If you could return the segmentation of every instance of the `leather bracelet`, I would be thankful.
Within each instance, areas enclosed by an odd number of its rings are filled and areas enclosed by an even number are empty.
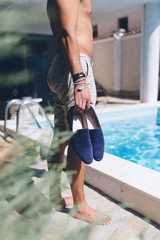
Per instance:
[[[72,75],[73,79],[73,83],[74,82],[79,79],[86,76],[85,75],[83,72],[79,72],[81,73],[74,74]]]

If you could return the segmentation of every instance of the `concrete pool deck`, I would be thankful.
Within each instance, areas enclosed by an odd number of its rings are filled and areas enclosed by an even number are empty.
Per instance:
[[[92,185],[93,188],[85,186],[85,191],[87,199],[90,205],[98,209],[98,210],[111,213],[113,219],[112,224],[104,229],[103,226],[103,233],[101,233],[102,227],[97,227],[94,239],[126,239],[128,240],[133,239],[140,239],[138,235],[143,229],[146,225],[148,230],[152,234],[143,239],[160,239],[160,232],[150,224],[148,224],[140,218],[118,206],[118,205],[93,189],[95,187],[99,189],[111,197],[119,201],[128,202],[132,205],[134,202],[134,206],[137,211],[151,218],[159,224],[159,219],[160,193],[158,185],[160,181],[160,173],[140,166],[131,163],[108,154],[105,154],[104,159],[100,164],[95,162],[90,166],[86,166],[86,182]],[[62,219],[73,222],[73,225],[76,226],[76,222],[82,222],[69,217],[64,213],[56,213],[57,219]],[[22,135],[34,136],[34,140],[37,140],[33,133],[33,128],[29,129],[28,128],[21,131]],[[14,119],[8,122],[8,129],[9,133],[14,132],[15,124]],[[46,136],[43,140],[50,142],[51,134],[45,132]],[[40,136],[44,134],[43,130],[37,134],[37,139],[41,138]],[[53,239],[51,231],[46,239]],[[152,181],[147,181],[149,175]],[[115,233],[116,238],[109,238],[114,235]],[[1,124],[1,129],[3,129],[3,124]],[[99,111],[103,111],[102,109],[96,110]],[[65,191],[64,194],[68,194]]]
[[[93,226],[80,220],[77,220],[71,217],[67,213],[61,212],[56,212],[56,214],[50,214],[50,224],[48,227],[47,237],[41,239],[48,240],[53,240],[55,235],[55,230],[53,227],[53,223],[59,224],[57,230],[56,234],[60,234],[65,232],[69,237],[65,239],[70,239],[70,235],[71,233],[73,238],[78,240],[82,239],[89,240],[93,239],[98,240],[106,239],[107,240],[138,240],[142,239],[149,240],[160,240],[160,231],[156,227],[149,223],[145,222],[143,218],[136,215],[136,214],[124,209],[112,200],[106,195],[94,188],[93,186],[85,184],[84,188],[86,199],[90,206],[95,209],[99,211],[103,212],[112,217],[111,225],[105,226]],[[91,233],[84,238],[83,234],[80,236],[76,237],[76,232],[80,229],[86,228],[91,226]],[[71,192],[68,184],[66,188],[62,190],[62,196],[70,196]],[[46,169],[46,161],[37,164],[37,168]],[[62,175],[62,181],[66,182],[66,175],[64,172]]]
[[[120,205],[114,201],[105,194],[95,188],[91,185],[85,184],[84,188],[86,199],[90,206],[97,210],[105,213],[112,216],[112,220],[109,226],[99,226],[89,224],[79,220],[73,218],[65,212],[53,212],[48,215],[48,224],[40,240],[59,240],[61,236],[65,235],[66,239],[70,239],[70,235],[76,240],[89,240],[93,239],[98,240],[104,239],[109,240],[138,240],[142,239],[149,240],[160,240],[160,233],[158,225],[153,225],[153,223],[147,223],[142,217],[135,213],[125,209]],[[5,152],[10,148],[13,143],[5,143],[3,137],[3,132],[0,131],[0,148],[2,153],[4,147]],[[41,170],[47,170],[47,162],[44,160],[39,160],[36,165],[32,166],[36,169]],[[71,196],[71,191],[68,183],[67,186],[62,188],[62,196]],[[38,188],[38,183],[44,180],[35,176],[34,179],[35,184]],[[66,184],[66,175],[63,171],[62,178],[62,183],[65,182]],[[83,232],[89,227],[89,234],[84,237]],[[80,231],[82,235],[75,236],[78,231]]]

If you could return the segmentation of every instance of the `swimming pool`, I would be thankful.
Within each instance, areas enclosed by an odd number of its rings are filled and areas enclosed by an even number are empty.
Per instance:
[[[151,107],[135,109],[126,110],[115,112],[110,112],[98,114],[101,124],[104,135],[105,141],[105,152],[106,152],[119,157],[160,172],[160,108],[156,107]]]
[[[108,112],[98,113],[99,120],[101,124],[104,135],[105,143],[105,152],[138,164],[160,172],[160,107],[156,106],[151,107],[131,108],[131,109]],[[47,122],[40,122],[41,127],[47,130],[50,130],[50,127]],[[31,123],[31,125],[36,125],[35,123]]]

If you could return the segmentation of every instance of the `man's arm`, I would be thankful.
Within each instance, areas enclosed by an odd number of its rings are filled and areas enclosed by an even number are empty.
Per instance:
[[[60,18],[61,28],[61,32],[62,42],[64,46],[68,59],[70,63],[72,74],[74,74],[79,73],[83,71],[82,68],[80,61],[80,54],[78,42],[76,34],[77,26],[78,22],[79,10],[80,0],[56,0]],[[89,90],[86,84],[83,84],[83,90],[80,92],[78,92],[78,84],[75,88],[74,95],[75,93],[75,99],[76,109],[81,112],[87,107],[88,108],[90,107],[90,103],[92,103]]]

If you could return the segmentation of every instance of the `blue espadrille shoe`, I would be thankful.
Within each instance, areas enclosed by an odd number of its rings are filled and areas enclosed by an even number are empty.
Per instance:
[[[70,108],[70,109],[68,112],[68,118],[69,126],[71,131],[75,132],[70,141],[73,148],[76,153],[82,161],[86,164],[91,164],[93,160],[93,152],[92,145],[90,137],[90,134],[87,125],[87,121],[86,121],[84,113],[81,114],[79,113],[74,112],[74,106]]]
[[[103,159],[104,151],[104,139],[102,130],[97,116],[93,108],[91,106],[90,109],[85,111],[85,115],[86,117],[89,130],[91,140],[93,151],[93,156],[96,161],[99,161]]]

